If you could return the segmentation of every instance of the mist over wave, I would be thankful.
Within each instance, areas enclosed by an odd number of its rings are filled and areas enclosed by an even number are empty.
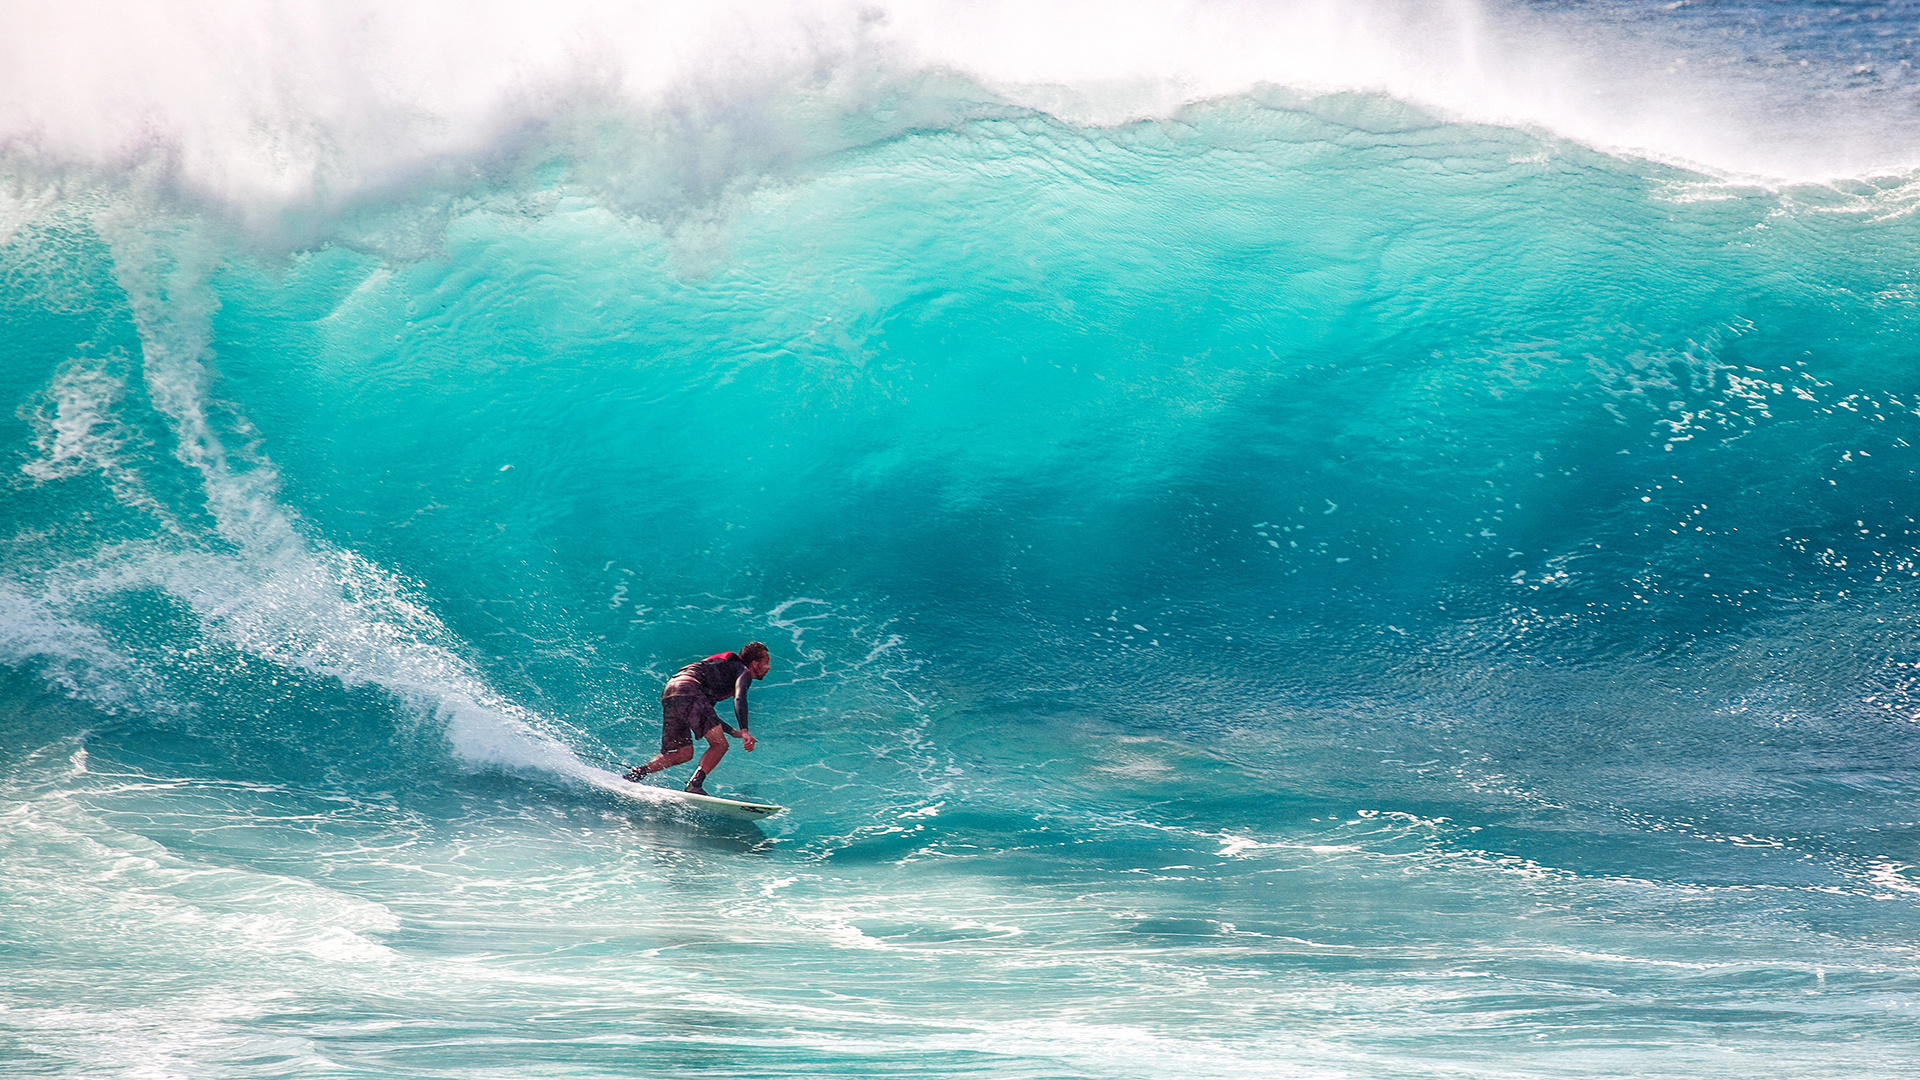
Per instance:
[[[1783,10],[1776,4],[1511,3],[1492,0],[1152,4],[724,3],[687,11],[576,0],[533,9],[510,3],[404,7],[352,3],[120,5],[90,1],[21,11],[0,63],[0,146],[13,176],[51,182],[75,169],[201,200],[296,245],[330,233],[329,218],[347,208],[404,201],[423,189],[457,194],[563,163],[608,204],[649,213],[710,201],[734,185],[873,140],[1013,107],[1038,109],[1076,125],[1173,118],[1192,104],[1253,94],[1381,93],[1454,120],[1514,125],[1595,146],[1773,182],[1861,178],[1912,171],[1920,124],[1913,106],[1914,10],[1911,2]]]

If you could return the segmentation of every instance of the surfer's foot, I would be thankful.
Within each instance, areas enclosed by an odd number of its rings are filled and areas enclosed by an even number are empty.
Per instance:
[[[630,782],[639,782],[646,774],[642,766],[635,766],[628,770],[624,775],[624,779]]]
[[[703,795],[709,795],[704,787],[701,779],[697,778],[690,781],[684,788],[685,792]]]

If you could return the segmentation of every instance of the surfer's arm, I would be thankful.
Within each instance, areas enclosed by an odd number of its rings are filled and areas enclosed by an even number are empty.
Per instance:
[[[739,734],[744,735],[748,728],[748,712],[747,693],[754,679],[750,671],[742,671],[737,680],[734,695],[734,710]]]
[[[738,735],[743,741],[744,748],[750,752],[754,749],[755,739],[748,731],[748,712],[747,693],[754,679],[751,669],[741,672],[737,680],[734,697],[734,710],[738,729],[729,733]]]

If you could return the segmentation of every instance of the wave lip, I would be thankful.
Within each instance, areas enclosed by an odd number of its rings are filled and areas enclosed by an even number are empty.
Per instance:
[[[504,3],[396,8],[367,2],[134,6],[84,0],[31,9],[0,51],[0,170],[21,175],[81,168],[187,191],[265,225],[427,188],[457,188],[558,157],[574,161],[581,177],[646,182],[708,199],[728,182],[913,127],[1012,105],[1092,126],[1171,117],[1195,102],[1264,92],[1386,94],[1456,120],[1526,127],[1605,149],[1778,182],[1907,173],[1915,167],[1920,111],[1910,104],[1912,45],[1856,35],[1834,19],[1792,24],[1744,12],[1614,14],[1590,5],[1366,0],[1108,5],[1085,3],[706,4],[697,13],[582,0],[531,9]]]

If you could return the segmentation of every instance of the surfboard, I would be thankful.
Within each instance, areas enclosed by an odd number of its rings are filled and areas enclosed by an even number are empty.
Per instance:
[[[759,820],[779,813],[786,808],[777,804],[754,803],[714,796],[697,794],[675,789],[654,789],[662,794],[685,802],[703,810],[725,816],[748,820]]]
[[[598,773],[592,779],[596,786],[635,801],[656,804],[680,803],[702,811],[740,820],[759,820],[778,814],[787,808],[776,804],[752,802],[686,792],[675,788],[633,783],[614,773]]]

